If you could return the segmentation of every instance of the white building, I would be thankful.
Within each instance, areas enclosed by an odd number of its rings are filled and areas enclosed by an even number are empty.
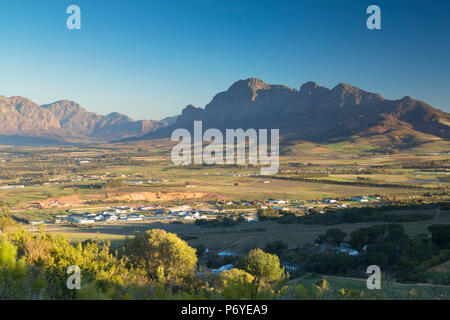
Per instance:
[[[367,196],[362,196],[358,197],[354,197],[350,198],[350,201],[361,202],[369,202],[369,200]]]
[[[106,220],[104,219],[106,218],[102,215],[98,215],[94,217],[94,220],[98,222]]]
[[[95,220],[94,219],[86,218],[80,218],[76,217],[71,220],[74,222],[80,224],[88,224],[95,223]]]
[[[271,204],[286,204],[286,201],[282,200],[276,200],[273,199],[266,201]]]
[[[113,215],[106,217],[106,221],[109,222],[113,222],[118,220],[117,216]]]

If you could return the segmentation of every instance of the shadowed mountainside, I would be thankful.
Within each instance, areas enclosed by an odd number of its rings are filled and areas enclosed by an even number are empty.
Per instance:
[[[146,120],[135,121],[121,113],[111,113],[105,116],[87,111],[75,102],[64,100],[41,106],[26,98],[0,96],[0,134],[3,142],[44,143],[89,143],[142,140],[160,138],[168,138],[176,128],[185,128],[192,131],[194,120],[203,120],[203,130],[210,128],[226,129],[239,128],[278,128],[283,140],[303,140],[315,142],[325,142],[358,137],[389,137],[388,141],[405,146],[411,146],[430,141],[450,140],[450,115],[432,107],[424,102],[407,97],[396,100],[388,100],[378,94],[367,92],[356,87],[341,83],[330,89],[309,81],[302,85],[299,90],[280,85],[270,85],[256,78],[252,78],[245,80],[240,80],[231,85],[227,91],[219,93],[202,109],[189,104],[179,116],[168,117],[160,121]]]
[[[227,128],[279,128],[281,136],[297,139],[320,142],[325,142],[331,139],[339,139],[358,136],[368,136],[390,134],[410,142],[419,137],[423,138],[448,140],[450,136],[450,115],[432,107],[424,102],[407,97],[397,100],[388,100],[378,94],[367,92],[356,87],[341,83],[332,89],[321,86],[313,82],[308,82],[302,85],[299,90],[280,85],[270,85],[258,79],[251,79],[237,81],[225,92],[218,93],[204,109],[188,105],[174,124],[143,136],[138,139],[149,139],[170,137],[172,131],[177,128],[185,128],[192,131],[194,120],[203,120],[203,130],[210,128],[217,128],[223,130]]]

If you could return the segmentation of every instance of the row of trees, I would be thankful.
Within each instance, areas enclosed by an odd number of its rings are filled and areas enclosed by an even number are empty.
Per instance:
[[[432,220],[434,218],[434,214],[418,212],[408,212],[404,213],[394,212],[401,210],[415,211],[438,208],[442,210],[446,210],[448,206],[448,202],[439,202],[441,203],[423,204],[390,205],[377,207],[373,206],[344,208],[340,209],[332,208],[326,208],[324,213],[320,213],[319,209],[311,209],[306,216],[297,216],[293,213],[276,210],[271,207],[264,209],[258,209],[257,213],[259,220],[273,220],[279,223],[298,223],[310,225],[314,224],[329,225],[333,225],[345,223],[378,222],[395,223]]]

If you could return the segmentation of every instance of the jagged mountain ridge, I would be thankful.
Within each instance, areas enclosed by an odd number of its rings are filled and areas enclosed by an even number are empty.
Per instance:
[[[419,135],[424,135],[429,139],[439,139],[450,140],[450,115],[432,107],[424,102],[407,97],[396,100],[388,100],[378,94],[367,92],[356,87],[341,83],[331,89],[321,86],[314,82],[307,82],[297,89],[281,85],[270,85],[257,78],[236,81],[226,91],[218,93],[203,109],[190,105],[184,108],[181,115],[157,121],[147,120],[134,121],[127,116],[116,112],[104,116],[87,111],[75,102],[63,100],[41,106],[26,98],[0,96],[0,135],[5,142],[10,137],[11,141],[39,141],[43,143],[78,142],[86,143],[95,142],[124,141],[170,137],[172,131],[178,128],[186,128],[192,130],[193,120],[203,120],[203,129],[210,128],[279,128],[282,136],[297,139],[320,142],[325,142],[331,139],[389,134],[406,136],[405,140],[412,141]]]
[[[257,78],[240,80],[231,85],[228,90],[217,94],[204,108],[198,108],[192,105],[185,107],[175,123],[169,126],[143,136],[138,139],[168,138],[175,128],[185,128],[192,130],[193,120],[203,120],[203,128],[217,128],[223,130],[227,128],[279,128],[282,135],[304,140],[322,142],[332,139],[390,133],[391,132],[402,132],[411,137],[420,133],[437,137],[446,140],[450,139],[450,115],[432,107],[424,102],[407,97],[396,100],[388,100],[377,94],[368,92],[347,84],[341,83],[331,89],[321,86],[314,82],[308,82],[302,85],[299,90],[280,85],[270,85]]]
[[[115,139],[140,136],[159,129],[168,125],[168,123],[164,121],[143,120],[135,121],[125,115],[116,112],[103,116],[92,112],[88,112],[78,104],[72,101],[63,100],[41,106],[28,99],[16,96],[11,98],[0,96],[0,133],[3,137],[3,140],[8,136],[36,138],[43,138],[49,141],[74,142],[106,142]]]

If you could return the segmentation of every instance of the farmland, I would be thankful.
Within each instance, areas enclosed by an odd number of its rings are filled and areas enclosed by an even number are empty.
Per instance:
[[[343,142],[325,145],[301,142],[282,148],[279,173],[272,176],[261,176],[259,167],[250,165],[200,165],[176,166],[170,160],[171,142],[165,140],[96,146],[20,147],[16,148],[0,147],[0,200],[23,227],[34,234],[46,233],[61,235],[73,244],[89,241],[110,243],[113,250],[122,250],[127,240],[151,230],[163,229],[178,236],[200,252],[206,249],[211,253],[199,256],[201,268],[213,268],[235,260],[256,248],[266,249],[275,244],[283,244],[285,251],[277,253],[283,262],[298,266],[302,271],[292,273],[292,283],[298,282],[308,286],[324,278],[334,287],[361,288],[361,269],[348,269],[332,274],[303,276],[316,267],[309,260],[333,258],[335,248],[328,246],[323,248],[327,254],[318,252],[317,241],[325,234],[338,228],[344,235],[344,243],[350,243],[355,232],[379,226],[383,228],[389,220],[402,227],[408,240],[430,238],[429,226],[450,224],[449,196],[450,156],[433,148],[392,153],[379,153],[367,144],[356,145]],[[420,282],[431,286],[448,280],[448,260],[437,252]],[[391,289],[407,295],[415,285],[394,284]],[[236,257],[227,260],[216,256],[220,252],[232,252]]]

